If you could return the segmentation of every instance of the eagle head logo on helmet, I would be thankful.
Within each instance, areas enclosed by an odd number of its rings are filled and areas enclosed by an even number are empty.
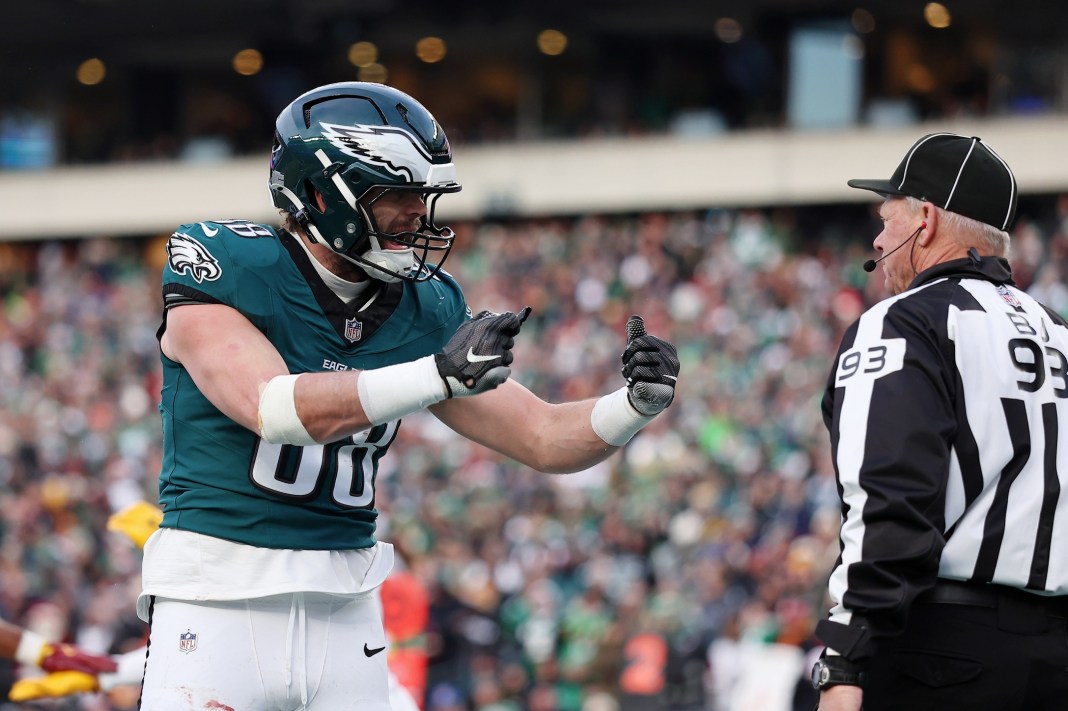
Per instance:
[[[435,277],[450,252],[455,236],[452,228],[436,222],[436,203],[441,196],[461,190],[447,137],[433,115],[413,98],[390,86],[366,82],[343,82],[321,86],[297,97],[277,117],[269,180],[272,202],[296,221],[296,225],[314,242],[320,243],[364,269],[369,276],[380,281],[423,281]],[[394,233],[387,232],[377,223],[376,204],[393,190],[419,195],[424,204],[420,225]],[[387,249],[386,243],[404,245],[404,249]]]

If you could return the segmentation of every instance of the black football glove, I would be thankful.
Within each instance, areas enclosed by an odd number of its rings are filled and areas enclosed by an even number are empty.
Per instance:
[[[527,306],[518,313],[508,312],[498,314],[487,311],[480,312],[473,319],[462,324],[447,343],[442,352],[435,354],[437,369],[445,384],[450,398],[474,395],[496,388],[509,377],[514,339],[532,309]]]
[[[656,415],[668,407],[673,400],[680,364],[676,349],[671,343],[646,333],[644,322],[640,316],[634,315],[627,321],[628,344],[622,356],[622,374],[627,381],[629,402],[640,413],[647,416]]]

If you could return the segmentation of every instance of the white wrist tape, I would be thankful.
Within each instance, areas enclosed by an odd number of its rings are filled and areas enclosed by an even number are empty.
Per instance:
[[[620,389],[602,397],[596,402],[591,413],[591,424],[595,433],[608,444],[614,446],[621,446],[627,443],[632,437],[655,417],[640,414],[629,402],[627,387]]]
[[[15,653],[15,661],[27,666],[39,666],[41,659],[44,645],[48,643],[46,639],[40,635],[29,630],[23,630],[21,637]]]
[[[365,414],[374,426],[395,420],[446,399],[448,392],[438,371],[434,356],[427,356],[413,361],[360,372],[357,384],[358,395]]]
[[[268,382],[260,397],[259,408],[260,433],[264,440],[273,444],[288,444],[304,446],[317,444],[305,428],[296,411],[294,392],[297,375],[276,376]]]

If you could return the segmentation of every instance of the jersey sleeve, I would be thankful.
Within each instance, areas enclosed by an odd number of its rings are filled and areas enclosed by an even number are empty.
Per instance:
[[[465,322],[473,318],[473,312],[465,297],[462,288],[456,279],[450,273],[440,270],[438,278],[443,283],[444,293],[440,298],[451,305],[451,310],[453,326],[449,335]]]
[[[226,227],[218,223],[200,222],[181,226],[175,230],[166,244],[167,261],[163,271],[163,293],[165,309],[190,303],[218,303],[233,305],[240,269],[235,263],[226,244],[225,233]]]
[[[432,334],[429,353],[439,351],[462,324],[473,317],[471,308],[467,302],[461,286],[451,274],[441,270],[434,278],[426,282],[413,285],[418,293],[419,307],[413,310],[414,318],[427,318],[414,332]]]
[[[900,634],[914,598],[935,583],[944,542],[946,482],[955,427],[953,384],[945,374],[952,373],[952,354],[944,353],[944,310],[935,299],[912,299],[869,310],[844,338],[829,379],[823,408],[830,432],[833,458],[842,502],[841,553],[829,580],[830,617],[817,623],[817,637],[831,649],[857,662],[871,654],[872,638]]]

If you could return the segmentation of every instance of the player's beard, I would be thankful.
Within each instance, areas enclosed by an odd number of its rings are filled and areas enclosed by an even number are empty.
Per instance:
[[[422,218],[404,219],[399,217],[388,225],[388,229],[383,231],[374,219],[369,221],[372,227],[370,234],[370,248],[359,256],[362,261],[361,265],[370,278],[387,283],[391,283],[399,281],[423,266],[416,257],[414,247],[402,247],[403,243],[389,238],[393,236],[417,234],[425,227]],[[399,249],[389,248],[389,244],[398,245]]]

